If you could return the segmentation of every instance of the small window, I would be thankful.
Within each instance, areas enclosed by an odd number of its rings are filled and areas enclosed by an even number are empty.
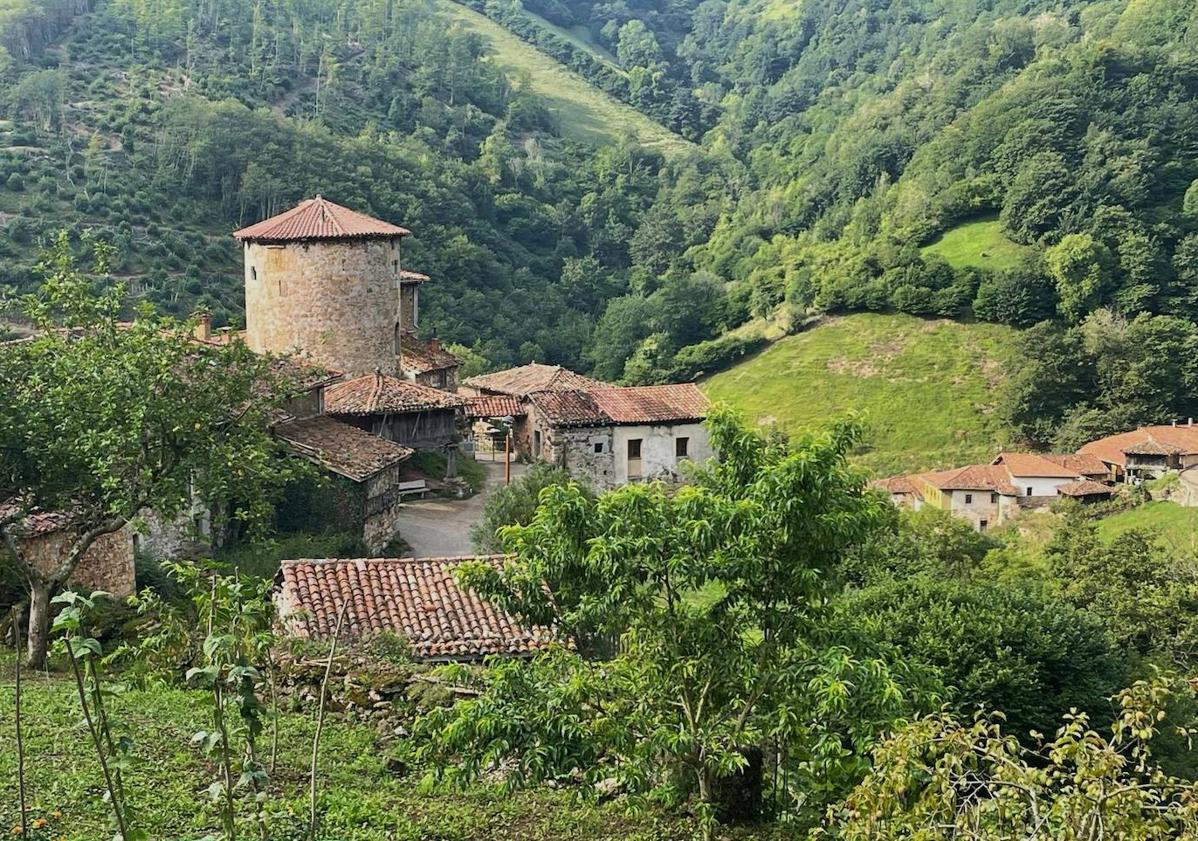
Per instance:
[[[540,430],[534,430],[534,436],[533,447],[535,456],[540,456],[542,445],[542,434]]]
[[[594,442],[593,447],[593,451],[595,454],[599,454],[603,453],[604,445],[603,447],[603,442]]]
[[[628,442],[628,458],[633,459],[641,459],[641,451],[642,439],[630,439]]]
[[[990,500],[992,504],[997,504],[999,500],[999,495],[996,493],[991,493]]]
[[[1029,485],[1026,489],[1026,495],[1028,496],[1032,496],[1033,494],[1033,488]]]
[[[988,521],[983,519],[979,521],[979,531],[984,532],[987,530],[988,525]]]
[[[255,266],[251,266],[251,276],[252,280],[257,281],[258,277],[257,271]]]
[[[965,498],[964,500],[965,504],[972,504],[973,497],[972,494],[965,494]]]
[[[393,270],[397,277],[399,274],[399,265],[398,260],[393,260]]]
[[[676,458],[686,458],[688,454],[689,437],[680,437],[675,439],[675,451]]]

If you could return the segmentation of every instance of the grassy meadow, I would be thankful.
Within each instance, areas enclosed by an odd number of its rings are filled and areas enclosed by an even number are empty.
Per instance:
[[[1109,541],[1117,539],[1123,533],[1133,529],[1140,529],[1151,533],[1162,543],[1177,553],[1191,553],[1198,550],[1198,508],[1186,507],[1167,500],[1157,500],[1098,520],[1098,532],[1102,538]]]
[[[728,402],[759,424],[777,423],[785,430],[798,431],[857,411],[865,422],[869,434],[858,460],[881,476],[907,471],[950,467],[992,457],[1008,440],[1008,433],[993,415],[995,389],[1003,382],[1006,363],[1015,350],[1017,330],[993,324],[966,324],[901,315],[857,314],[831,319],[803,333],[782,339],[759,354],[707,380],[701,385],[712,400]]]
[[[1030,249],[1007,238],[1002,229],[1001,224],[997,219],[986,219],[964,223],[945,232],[939,238],[922,249],[924,255],[937,254],[955,268],[973,267],[1000,270],[1015,267]]]
[[[326,719],[322,739],[319,783],[323,841],[458,841],[520,839],[527,841],[582,837],[599,841],[680,841],[694,837],[695,827],[689,820],[664,817],[651,810],[632,816],[618,801],[599,806],[578,802],[569,791],[541,788],[507,796],[486,785],[466,790],[423,792],[417,771],[407,775],[380,744],[373,726],[349,723],[333,718]],[[210,727],[205,696],[198,692],[158,687],[147,691],[131,690],[110,700],[113,717],[131,728],[135,744],[133,768],[125,774],[125,785],[142,827],[152,839],[198,839],[219,834],[218,818],[205,790],[217,778],[215,769],[190,742],[194,732]],[[62,675],[26,674],[23,696],[28,801],[32,818],[48,820],[49,826],[30,837],[72,841],[91,841],[111,837],[100,769],[90,744],[71,683]],[[306,838],[308,768],[315,717],[311,710],[282,714],[278,766],[271,778],[271,830],[275,841]],[[13,656],[0,656],[0,828],[6,833],[18,822],[16,752],[13,734]],[[729,834],[730,838],[778,838],[776,834],[744,830]],[[247,813],[243,831],[254,837]]]
[[[451,0],[438,0],[437,8],[458,23],[483,37],[492,50],[490,58],[516,82],[527,85],[545,100],[549,108],[558,115],[564,136],[583,142],[599,144],[616,142],[627,136],[634,136],[645,146],[667,154],[679,152],[691,147],[690,143],[629,106],[622,103],[595,87],[553,58],[543,53],[485,16]]]

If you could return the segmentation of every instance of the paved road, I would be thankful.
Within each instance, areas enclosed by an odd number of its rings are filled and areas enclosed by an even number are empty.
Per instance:
[[[412,547],[412,554],[417,557],[432,557],[470,555],[474,551],[470,536],[471,529],[481,519],[486,498],[492,488],[502,485],[504,478],[502,462],[484,461],[479,462],[487,469],[487,484],[482,491],[469,499],[457,500],[434,498],[413,501],[406,504],[402,510],[398,521],[400,537]],[[513,478],[524,472],[526,465],[513,463],[512,468]]]

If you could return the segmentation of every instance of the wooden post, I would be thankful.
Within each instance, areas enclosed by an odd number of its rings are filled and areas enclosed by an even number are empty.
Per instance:
[[[505,484],[510,486],[511,478],[511,465],[510,461],[511,457],[511,449],[510,440],[511,430],[509,429],[505,434],[504,438],[505,444]]]

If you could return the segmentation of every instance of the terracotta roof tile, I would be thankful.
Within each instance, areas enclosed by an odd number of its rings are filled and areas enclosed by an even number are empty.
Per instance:
[[[456,567],[470,558],[289,560],[281,562],[280,614],[287,629],[296,636],[326,639],[332,637],[343,600],[349,601],[342,633],[348,639],[384,632],[393,632],[408,639],[414,656],[421,659],[478,659],[487,655],[526,655],[545,648],[557,639],[551,629],[543,626],[521,627],[515,619],[471,591],[459,587],[453,574]],[[495,565],[503,564],[502,557],[490,556],[477,559]]]
[[[1017,496],[1020,491],[1010,483],[1010,478],[1005,468],[989,465],[971,465],[961,468],[922,474],[917,477],[936,488],[943,490],[979,490],[994,491],[1004,495]]]
[[[1078,454],[1094,456],[1109,464],[1125,466],[1124,452],[1139,453],[1141,447],[1149,447],[1141,454],[1198,454],[1198,427],[1186,424],[1142,427],[1136,430],[1106,437],[1086,444],[1078,450]]]
[[[611,424],[612,420],[598,405],[594,394],[584,391],[545,391],[534,393],[528,396],[529,403],[553,426],[560,427],[585,426],[605,426]]]
[[[459,367],[462,363],[458,357],[440,347],[435,341],[423,341],[411,334],[405,334],[401,339],[401,351],[400,364],[403,371],[418,374]]]
[[[705,418],[710,407],[708,398],[692,383],[620,388],[611,387],[593,390],[596,405],[616,423],[642,423],[696,421]]]
[[[381,471],[410,457],[414,451],[327,416],[321,416],[281,423],[274,428],[277,436],[286,442],[297,454],[307,457],[335,473],[357,482],[365,481]]]
[[[1090,480],[1082,480],[1061,485],[1057,489],[1059,494],[1070,497],[1078,497],[1102,495],[1110,495],[1114,492],[1110,486]]]
[[[35,508],[22,518],[19,526],[14,532],[25,538],[37,537],[55,532],[74,524],[72,515],[59,511],[47,511]],[[11,499],[0,504],[0,520],[12,517],[20,513],[21,507],[19,503]]]
[[[1049,459],[1038,454],[1028,453],[1005,452],[1000,454],[992,463],[1006,468],[1011,477],[1062,478],[1073,478],[1081,474],[1057,461]]]
[[[609,384],[582,375],[560,366],[533,363],[526,365],[469,378],[463,383],[477,390],[521,397],[540,391],[554,391],[561,390],[586,391],[596,388],[611,388]]]
[[[1044,454],[1042,457],[1061,465],[1072,471],[1074,475],[1087,477],[1096,476],[1106,476],[1109,471],[1101,459],[1096,456],[1088,454],[1079,454],[1064,453],[1060,454]]]
[[[466,401],[453,393],[379,373],[362,376],[328,387],[325,392],[325,411],[334,415],[359,415],[398,414],[436,409],[455,409],[464,405]]]
[[[429,276],[425,274],[413,271],[405,270],[400,270],[400,276],[403,283],[422,283],[430,280]]]
[[[487,395],[468,399],[465,412],[467,418],[484,418],[521,417],[527,414],[526,410],[518,399],[509,395]]]
[[[884,479],[874,480],[871,485],[892,494],[913,494],[917,493],[915,483],[911,476],[895,476]]]
[[[407,229],[382,221],[331,202],[318,195],[314,198],[306,200],[290,210],[236,231],[233,236],[242,240],[276,242],[316,240],[371,238],[404,236],[410,233]]]

